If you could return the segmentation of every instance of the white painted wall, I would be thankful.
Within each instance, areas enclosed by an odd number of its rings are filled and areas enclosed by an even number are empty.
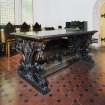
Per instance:
[[[65,22],[67,21],[78,20],[85,21],[83,20],[88,21],[88,27],[89,29],[93,29],[93,8],[95,4],[96,0],[34,0],[33,6],[34,8],[34,20],[39,22],[44,26],[52,26],[57,27],[58,25],[62,25],[63,27],[65,26]]]
[[[65,26],[65,22],[68,21],[78,20],[85,21],[83,20],[88,21],[88,27],[89,29],[93,29],[93,8],[95,4],[96,0],[33,0],[33,11],[34,17],[33,15],[34,19],[34,22],[38,21],[38,22],[42,24],[42,26],[52,26],[57,27],[58,25],[62,25],[63,27]],[[15,9],[16,20],[16,24],[22,23],[21,22],[21,0],[16,0],[15,5],[16,11]]]

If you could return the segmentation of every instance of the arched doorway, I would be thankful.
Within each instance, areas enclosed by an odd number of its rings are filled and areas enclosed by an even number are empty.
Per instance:
[[[98,46],[100,47],[101,46],[105,46],[105,42],[100,40],[102,39],[101,38],[105,37],[105,33],[104,35],[105,31],[104,32],[105,28],[105,18],[102,18],[102,14],[105,13],[104,9],[105,11],[104,7],[105,9],[104,5],[105,7],[105,0],[97,0],[94,6],[93,11],[93,28],[96,30],[98,30],[98,33],[96,35],[96,39],[97,37],[99,41]],[[103,21],[104,21],[104,22],[103,23]]]
[[[101,46],[105,46],[105,3],[103,3],[100,9],[100,18],[101,16],[100,21],[100,34]]]

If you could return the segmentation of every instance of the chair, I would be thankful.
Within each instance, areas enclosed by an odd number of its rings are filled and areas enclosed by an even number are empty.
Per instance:
[[[37,21],[33,27],[33,31],[41,31],[42,30],[41,27],[41,23],[40,25]]]
[[[53,27],[44,27],[45,30],[55,30],[55,28]]]
[[[3,51],[3,44],[1,38],[1,26],[0,29],[0,57]]]
[[[6,54],[9,58],[10,54],[10,47],[13,43],[15,40],[15,39],[10,36],[10,32],[11,33],[15,31],[15,29],[14,25],[13,25],[9,22],[4,28],[5,42]]]
[[[81,21],[83,22],[79,21],[72,21],[70,22],[66,22],[65,25],[66,30],[67,29],[76,30],[87,31],[87,21]]]
[[[92,43],[98,43],[98,38],[92,38]],[[105,42],[105,39],[104,40]]]
[[[62,26],[60,25],[59,24],[58,29],[62,29]]]
[[[25,22],[21,25],[20,30],[22,32],[26,32],[30,31],[30,25],[29,25]]]

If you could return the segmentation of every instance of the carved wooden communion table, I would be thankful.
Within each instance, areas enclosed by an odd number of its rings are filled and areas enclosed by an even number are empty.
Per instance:
[[[89,54],[89,46],[92,42],[92,35],[98,31],[78,31],[68,30],[62,29],[64,30],[43,31],[33,32],[23,32],[11,33],[11,36],[15,38],[16,40],[16,50],[22,53],[22,58],[20,64],[20,66],[17,71],[19,75],[29,82],[32,85],[38,89],[42,94],[46,94],[50,91],[46,77],[69,65],[71,60],[75,60],[74,61],[79,59],[84,60],[92,64],[94,64],[94,62]]]

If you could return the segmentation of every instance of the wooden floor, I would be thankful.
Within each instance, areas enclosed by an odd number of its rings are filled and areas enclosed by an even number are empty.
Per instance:
[[[88,64],[86,62],[80,61],[71,65],[67,68],[47,78],[49,83],[49,88],[50,86],[51,92],[48,94],[43,96],[35,89],[29,84],[24,80],[17,75],[16,70],[18,68],[20,59],[21,57],[19,54],[15,56],[9,57],[11,58],[5,58],[7,57],[0,58],[0,105],[105,105],[105,48],[102,48],[97,51],[94,51],[92,55],[93,55],[94,60],[96,61],[96,65],[93,68]]]

